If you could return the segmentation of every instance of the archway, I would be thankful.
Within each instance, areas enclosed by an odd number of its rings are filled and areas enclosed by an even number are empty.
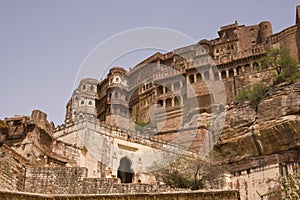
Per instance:
[[[253,65],[254,71],[259,71],[259,64],[256,62],[254,62]]]
[[[223,80],[227,78],[227,75],[225,70],[224,69],[221,73],[221,76]]]
[[[239,65],[236,69],[237,74],[240,75],[242,74],[242,67],[240,66]]]
[[[204,79],[206,80],[210,80],[210,75],[208,71],[207,71],[205,72],[204,73]]]
[[[130,160],[126,157],[125,157],[121,159],[120,162],[119,169],[118,167],[117,177],[121,179],[121,183],[132,183],[134,173],[132,169],[131,170],[131,165],[132,165]]]
[[[245,72],[247,73],[251,72],[250,64],[246,64],[245,67]]]
[[[166,101],[166,107],[168,108],[172,107],[172,99],[171,98],[167,98]]]
[[[192,75],[189,75],[189,82],[192,84],[195,82],[193,73]]]

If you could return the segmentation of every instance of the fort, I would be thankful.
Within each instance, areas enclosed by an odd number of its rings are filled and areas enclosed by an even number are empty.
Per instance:
[[[263,59],[270,49],[285,49],[299,64],[300,60],[300,6],[296,6],[296,24],[277,33],[273,33],[271,23],[266,21],[250,26],[240,25],[236,22],[220,28],[217,39],[203,41],[163,54],[158,52],[128,70],[121,67],[113,67],[101,81],[89,78],[81,80],[67,104],[64,124],[56,126],[47,120],[47,114],[35,109],[30,116],[15,116],[0,121],[0,197],[18,199],[125,199],[211,199],[260,199],[259,194],[267,194],[279,188],[278,176],[297,172],[299,167],[300,101],[300,80],[275,86],[262,100],[255,110],[248,103],[240,104],[235,101],[236,94],[262,80],[269,80],[274,70],[264,65]],[[221,166],[225,169],[220,176],[208,183],[205,191],[192,191],[181,188],[173,188],[158,180],[154,173],[156,162],[184,156],[196,156],[213,166]]]

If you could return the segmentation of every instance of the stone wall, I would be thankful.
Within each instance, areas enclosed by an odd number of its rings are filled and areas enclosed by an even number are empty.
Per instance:
[[[24,186],[25,174],[25,168],[23,164],[21,163],[25,161],[18,155],[11,151],[5,146],[7,145],[2,145],[0,148],[0,190],[5,190],[22,191]]]
[[[66,167],[28,167],[26,170],[26,174],[25,187],[24,191],[28,192],[44,194],[78,194],[82,193],[83,181],[82,181],[86,175],[87,171],[85,168],[74,167],[70,168]]]
[[[257,200],[261,199],[259,195],[263,195],[275,191],[275,190],[280,188],[278,181],[279,172],[279,168],[277,164],[275,165],[271,165],[264,167],[256,169],[246,171],[246,170],[234,175],[231,179],[230,188],[233,189],[233,188],[239,190],[241,197],[242,200]]]
[[[87,178],[87,169],[78,167],[26,167],[26,177],[24,190],[18,190],[32,193],[47,194],[100,194],[123,193],[155,192],[162,191],[169,191],[172,189],[165,187],[160,187],[155,184],[121,184],[117,178]]]
[[[45,200],[49,199],[54,200],[101,200],[125,200],[123,199],[130,200],[141,200],[139,199],[148,200],[180,200],[186,199],[191,200],[240,200],[239,193],[240,192],[233,190],[229,191],[205,191],[183,192],[161,193],[151,193],[129,194],[124,194],[102,195],[42,195],[27,193],[0,191],[0,195],[2,200]]]

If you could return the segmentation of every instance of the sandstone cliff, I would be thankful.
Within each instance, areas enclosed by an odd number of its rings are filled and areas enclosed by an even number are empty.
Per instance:
[[[234,105],[229,108],[226,115],[226,121],[221,135],[217,144],[214,148],[213,154],[216,160],[224,164],[229,164],[229,171],[235,171],[258,167],[271,162],[293,162],[298,159],[300,143],[300,79],[292,83],[286,83],[273,87],[264,97],[258,106],[257,110],[253,109],[247,102],[242,105]],[[278,156],[274,160],[274,155]],[[260,162],[262,159],[264,162]]]

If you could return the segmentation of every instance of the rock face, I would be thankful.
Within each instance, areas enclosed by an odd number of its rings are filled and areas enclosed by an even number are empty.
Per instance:
[[[222,157],[224,163],[236,162],[251,158],[266,156],[274,154],[281,154],[287,151],[299,149],[300,145],[300,80],[295,81],[297,82],[287,84],[287,83],[276,86],[270,91],[266,95],[259,104],[257,111],[247,104],[230,107],[227,113],[227,117],[222,134],[218,143],[215,148],[215,155]],[[247,166],[240,166],[241,168],[252,168],[247,163]]]
[[[264,97],[256,109],[254,109],[246,103],[242,105],[236,105],[232,106],[227,110],[226,117],[226,121],[221,135],[218,142],[214,147],[212,155],[217,163],[230,174],[230,179],[227,183],[229,189],[236,189],[240,191],[241,199],[262,199],[258,194],[269,194],[281,188],[278,181],[278,176],[285,176],[290,173],[292,174],[297,172],[299,168],[300,155],[300,81],[299,79],[293,83],[286,83],[273,87]],[[279,199],[282,197],[278,196],[276,197],[271,197],[268,199]]]

